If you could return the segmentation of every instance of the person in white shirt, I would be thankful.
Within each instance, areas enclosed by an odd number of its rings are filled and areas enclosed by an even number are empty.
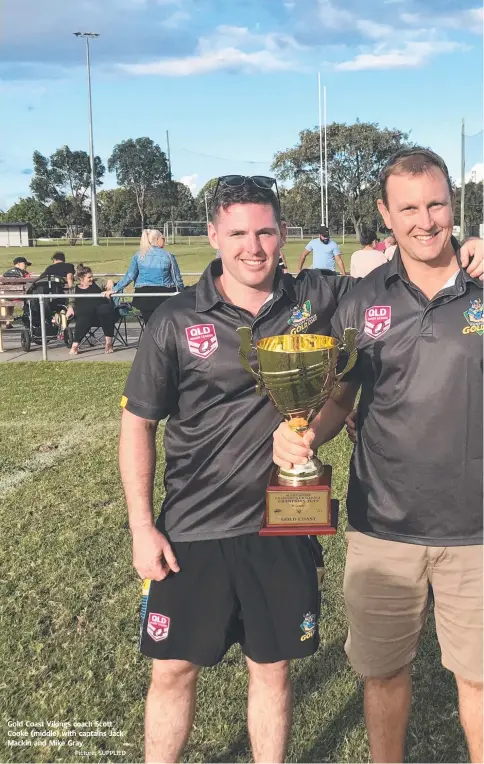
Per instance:
[[[375,248],[377,241],[377,235],[375,230],[364,228],[361,233],[360,240],[362,248],[353,253],[350,262],[350,276],[357,278],[363,278],[376,268],[385,263],[392,258],[387,256],[387,251],[380,251]]]

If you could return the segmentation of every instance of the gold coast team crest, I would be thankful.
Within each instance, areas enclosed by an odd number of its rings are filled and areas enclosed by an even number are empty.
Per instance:
[[[311,313],[311,304],[310,300],[306,300],[302,306],[297,306],[292,309],[292,314],[287,323],[294,328],[290,329],[290,334],[294,334],[303,332],[312,324],[317,320],[317,315]]]
[[[477,333],[479,335],[483,335],[484,331],[483,302],[479,297],[475,299],[471,300],[469,308],[463,314],[469,326],[465,326],[462,331],[463,334]]]

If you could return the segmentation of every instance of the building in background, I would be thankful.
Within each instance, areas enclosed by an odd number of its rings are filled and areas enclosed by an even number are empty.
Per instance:
[[[0,246],[7,247],[28,247],[33,246],[32,227],[30,223],[24,222],[2,222],[0,225]]]

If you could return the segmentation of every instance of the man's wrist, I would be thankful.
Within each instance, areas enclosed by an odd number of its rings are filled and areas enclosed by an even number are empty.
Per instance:
[[[132,535],[136,534],[135,533],[153,529],[156,527],[152,517],[150,519],[134,522],[136,523],[130,523],[130,530]]]

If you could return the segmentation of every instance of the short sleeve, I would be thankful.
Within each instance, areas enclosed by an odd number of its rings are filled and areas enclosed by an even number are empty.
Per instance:
[[[336,255],[340,255],[340,250],[338,245],[335,241],[334,243],[333,250],[333,254]]]
[[[127,380],[122,401],[122,406],[131,413],[142,418],[158,421],[165,418],[177,410],[178,394],[178,360],[175,354],[162,351],[154,338],[148,325],[144,332]]]
[[[65,270],[67,276],[67,274],[71,274],[73,275],[75,274],[75,270],[74,265],[70,263],[66,263]]]
[[[306,251],[313,251],[313,242],[311,241],[305,246]]]

